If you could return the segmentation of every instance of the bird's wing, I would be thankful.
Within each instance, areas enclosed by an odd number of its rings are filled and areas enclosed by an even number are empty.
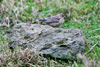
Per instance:
[[[56,23],[60,21],[54,18],[49,18],[51,19],[46,19],[42,22],[45,23],[49,23],[47,24],[52,23]]]

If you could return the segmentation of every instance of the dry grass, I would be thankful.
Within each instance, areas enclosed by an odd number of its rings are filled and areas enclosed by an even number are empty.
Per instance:
[[[0,27],[0,66],[3,67],[27,67],[25,66],[32,67],[52,67],[78,67],[82,66],[87,67],[99,67],[100,63],[100,37],[99,33],[100,35],[99,29],[100,31],[100,0],[64,0],[56,0],[56,3],[55,0],[19,0],[2,0],[2,2],[0,2],[0,18],[2,23],[6,23],[7,25],[7,27]],[[66,15],[65,23],[59,27],[67,29],[70,28],[75,28],[82,29],[87,39],[89,39],[91,42],[90,48],[92,46],[98,41],[98,45],[93,48],[93,50],[85,56],[81,55],[79,56],[83,61],[83,66],[82,63],[74,62],[73,64],[72,62],[66,63],[60,63],[62,64],[56,62],[52,60],[48,60],[40,56],[39,55],[37,52],[32,51],[28,49],[24,50],[16,50],[16,51],[12,53],[8,46],[9,41],[9,37],[6,31],[9,30],[9,26],[13,26],[15,24],[23,22],[28,23],[34,23],[34,20],[37,18],[42,18],[58,14],[59,13],[64,13],[65,17]],[[88,52],[90,49],[87,47],[86,46],[85,52]],[[61,62],[63,62],[62,60]]]
[[[48,59],[44,58],[37,53],[39,52],[35,52],[31,50],[27,49],[23,50],[14,51],[13,53],[10,51],[7,52],[6,50],[5,54],[3,50],[2,53],[0,55],[0,67],[44,67],[49,66],[53,67],[58,66],[64,66],[60,64],[55,61],[51,60],[46,60]]]

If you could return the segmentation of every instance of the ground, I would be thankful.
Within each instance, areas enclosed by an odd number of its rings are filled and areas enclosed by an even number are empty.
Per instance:
[[[7,23],[7,26],[5,27],[0,26],[0,59],[3,59],[0,62],[3,62],[0,64],[2,67],[6,67],[8,65],[10,67],[11,64],[16,66],[20,63],[18,62],[24,62],[18,57],[16,57],[20,60],[15,61],[16,58],[11,55],[16,55],[12,53],[8,46],[9,40],[9,36],[8,34],[10,26],[9,28],[9,26],[14,24],[23,22],[28,23],[34,23],[34,20],[37,18],[44,18],[46,17],[55,15],[59,13],[63,13],[64,14],[66,18],[64,23],[60,26],[59,27],[59,28],[70,29],[68,28],[81,29],[83,31],[84,35],[88,40],[88,42],[91,44],[86,44],[85,52],[89,51],[91,49],[88,47],[91,47],[97,43],[99,43],[91,50],[92,51],[88,53],[84,56],[90,60],[92,60],[94,64],[98,65],[98,64],[100,61],[100,28],[100,0],[18,0],[14,1],[10,0],[2,0],[4,1],[0,2],[0,19]],[[62,65],[64,63],[66,67],[69,66],[82,66],[83,64],[85,65],[86,63],[77,62],[71,63],[73,62],[65,63],[65,62],[61,63],[57,63]],[[47,62],[47,67],[50,63]],[[21,63],[24,65],[26,64]],[[18,54],[18,52],[15,53]],[[54,65],[55,67],[55,64]]]

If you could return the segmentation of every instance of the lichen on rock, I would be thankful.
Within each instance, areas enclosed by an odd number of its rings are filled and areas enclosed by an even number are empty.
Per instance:
[[[61,59],[76,59],[76,55],[79,53],[83,53],[85,48],[85,38],[81,30],[79,29],[70,29],[54,28],[47,25],[31,24],[25,23],[21,23],[16,25],[12,28],[12,36],[10,37],[10,41],[9,45],[10,49],[12,47],[13,49],[16,45],[18,48],[19,49],[23,49],[28,48],[32,50],[37,51],[41,54],[47,55],[51,55],[49,56],[56,58],[54,57]]]

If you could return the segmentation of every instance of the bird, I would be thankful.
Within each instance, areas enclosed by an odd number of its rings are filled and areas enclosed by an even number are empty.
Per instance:
[[[57,15],[45,18],[36,19],[36,21],[34,22],[42,24],[46,24],[53,27],[57,27],[61,25],[63,22],[64,24],[64,21],[65,17],[63,13],[59,13],[61,14],[57,14]]]

